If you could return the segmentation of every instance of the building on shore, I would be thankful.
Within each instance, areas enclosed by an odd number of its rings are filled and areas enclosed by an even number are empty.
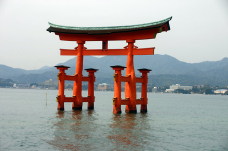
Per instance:
[[[110,88],[109,84],[105,83],[101,83],[99,84],[98,85],[97,90],[100,91],[106,91],[110,89]]]
[[[187,91],[192,90],[193,87],[191,86],[182,86],[179,84],[174,84],[176,85],[171,85],[170,88],[165,90],[165,92],[169,93],[173,93],[174,91],[180,89],[178,90],[183,90]]]
[[[216,89],[218,90],[214,90],[214,94],[225,94],[228,90],[226,89]]]

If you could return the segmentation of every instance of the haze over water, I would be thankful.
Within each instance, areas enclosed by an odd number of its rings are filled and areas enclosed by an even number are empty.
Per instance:
[[[148,93],[149,102],[147,114],[124,114],[124,107],[122,115],[112,115],[112,102],[113,92],[95,92],[96,99],[94,111],[87,111],[85,103],[83,107],[83,111],[74,113],[71,109],[71,103],[66,104],[64,113],[56,110],[57,103],[54,101],[58,91],[52,90],[1,89],[0,90],[0,115],[1,119],[0,124],[0,150],[14,151],[19,150],[27,151],[36,150],[52,151],[57,150],[78,151],[83,150],[115,150],[119,151],[126,150],[149,150],[164,151],[168,150],[207,151],[211,150],[216,151],[228,151],[228,96],[202,95],[161,94]],[[67,95],[70,96],[71,92],[67,90]]]

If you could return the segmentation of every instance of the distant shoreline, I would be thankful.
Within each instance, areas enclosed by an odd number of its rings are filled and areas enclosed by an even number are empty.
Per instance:
[[[159,92],[148,92],[148,93],[152,94],[150,93],[155,94],[162,94],[166,95],[167,94],[174,95],[178,94],[179,95],[214,95],[227,96],[227,94],[210,94],[194,93],[187,94],[181,93],[175,93]],[[58,89],[50,89],[34,88],[20,88],[4,87],[0,87],[0,89],[4,89],[19,90],[43,90],[54,91],[58,91]],[[95,90],[95,92],[115,92],[111,90],[103,91]],[[65,89],[65,91],[70,92],[68,91],[73,91],[69,89]],[[87,92],[87,90],[83,90],[83,92]],[[140,93],[140,91],[136,92],[139,93]]]

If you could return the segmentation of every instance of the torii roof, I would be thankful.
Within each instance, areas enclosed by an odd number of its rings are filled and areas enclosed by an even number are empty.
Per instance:
[[[144,30],[149,29],[153,29],[161,27],[165,25],[167,28],[159,32],[170,30],[169,21],[173,18],[171,17],[168,18],[160,21],[148,23],[142,24],[133,25],[125,26],[118,26],[100,27],[78,27],[66,26],[58,25],[51,23],[49,23],[50,27],[46,31],[58,33],[73,34],[86,34],[95,35],[99,34],[100,35],[105,34],[118,33],[134,31]]]

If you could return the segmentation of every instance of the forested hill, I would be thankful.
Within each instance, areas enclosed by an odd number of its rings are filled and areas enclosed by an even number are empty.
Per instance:
[[[155,55],[153,56],[135,56],[135,69],[144,68],[148,68],[153,70],[150,74],[150,83],[153,83],[158,86],[161,85],[166,85],[178,83],[182,84],[191,85],[199,85],[203,84],[224,86],[228,85],[228,58],[225,58],[219,61],[210,61],[198,63],[189,63],[183,62],[178,60],[173,57],[166,55]],[[42,82],[49,79],[56,79],[57,71],[54,67],[46,67],[39,70],[29,70],[17,69],[1,65],[0,64],[0,78],[11,79],[18,82],[27,83],[38,82]],[[121,65],[125,66],[126,62],[126,56],[107,56],[99,58],[89,56],[84,58],[84,68],[95,68],[100,70],[96,74],[97,82],[105,82],[110,83],[113,79],[113,75],[114,71],[109,66],[116,65]],[[75,58],[67,61],[63,63],[58,63],[72,67],[66,72],[69,74],[73,74],[75,70]],[[135,73],[139,75],[138,71]]]

